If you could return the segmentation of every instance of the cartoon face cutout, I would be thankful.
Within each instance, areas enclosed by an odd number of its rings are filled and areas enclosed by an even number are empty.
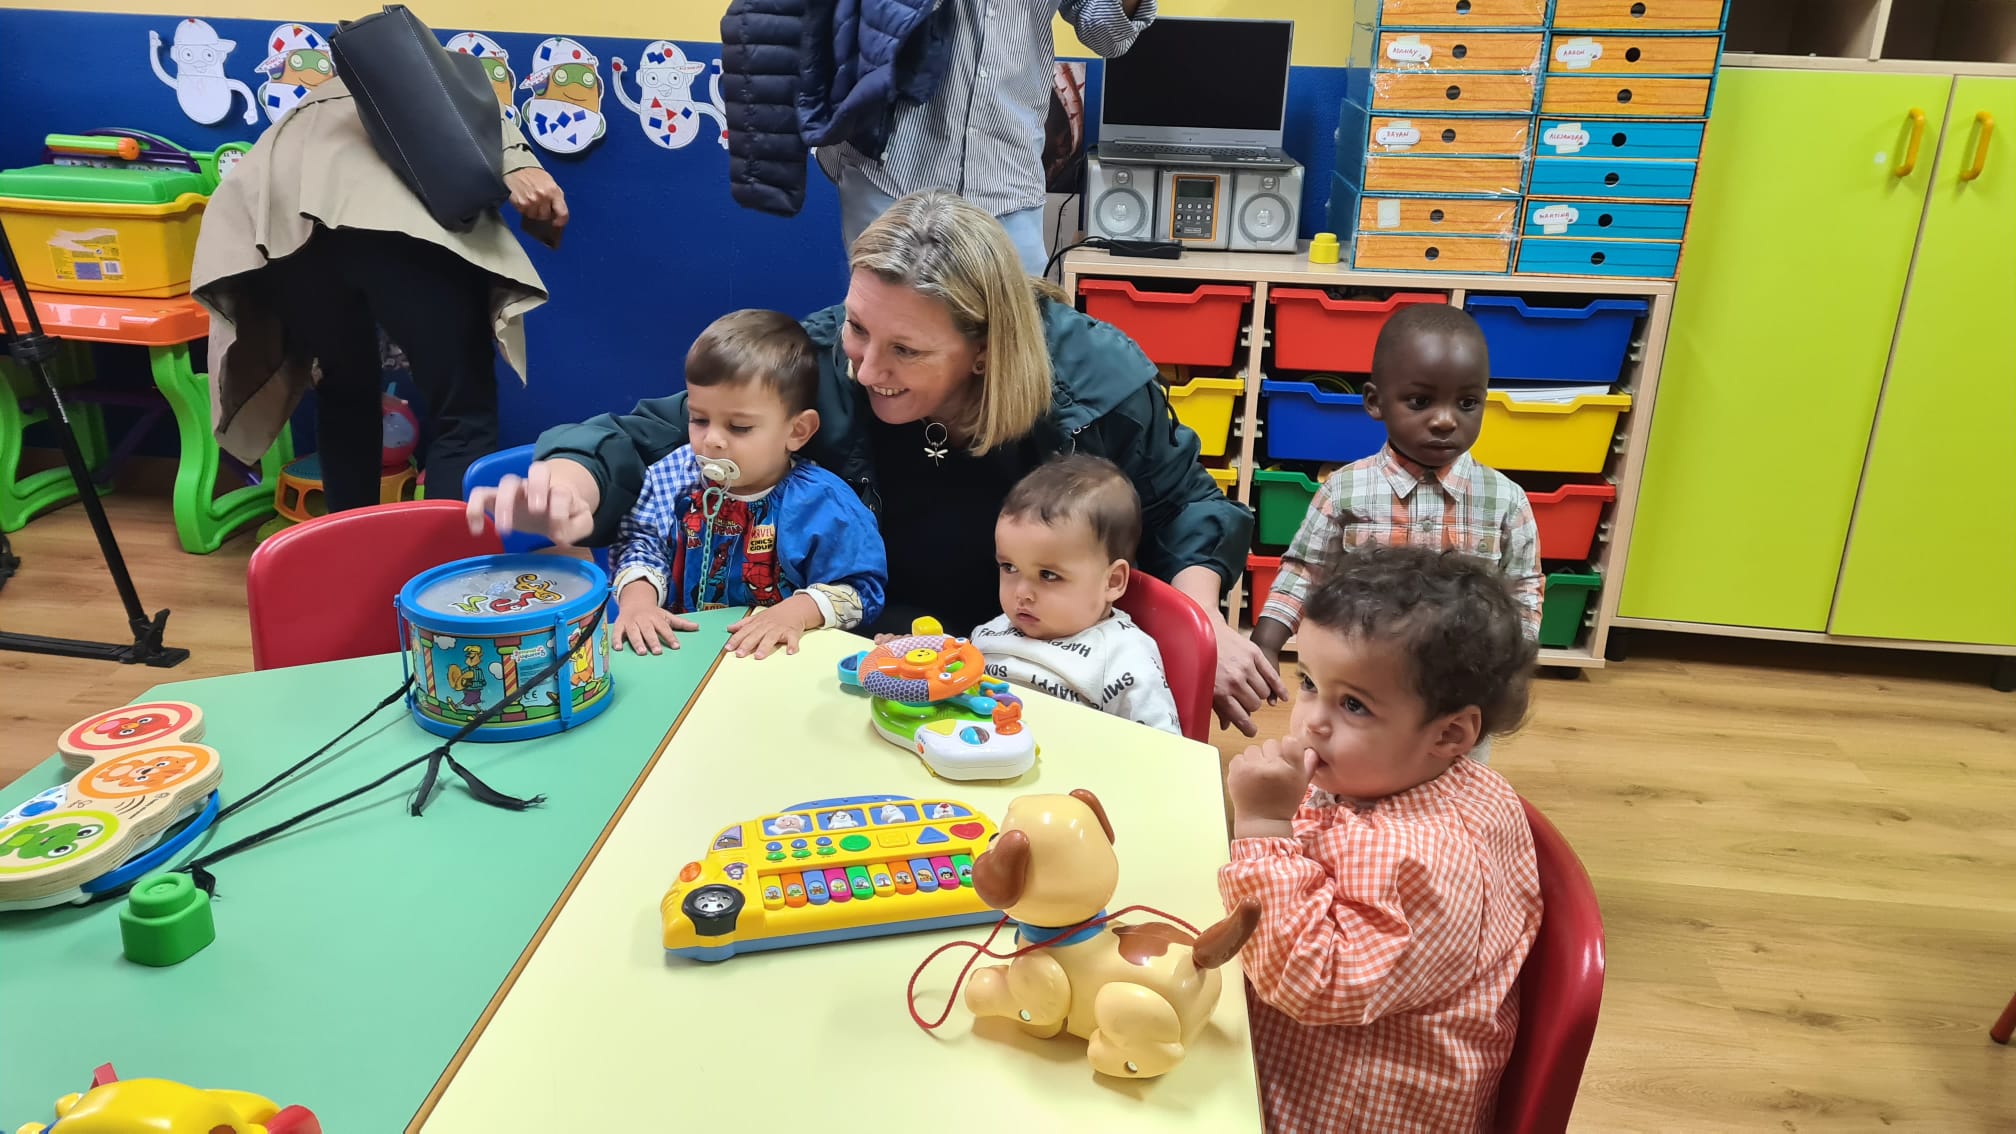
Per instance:
[[[803,816],[795,815],[784,815],[774,818],[769,825],[769,833],[775,835],[804,833],[808,828],[807,822]]]
[[[81,851],[89,850],[110,836],[114,827],[85,817],[80,820],[61,820],[50,822],[33,822],[11,829],[0,842],[0,867],[11,857],[25,863],[63,859]]]
[[[606,128],[601,109],[603,83],[598,72],[599,59],[578,41],[561,36],[543,41],[533,54],[533,71],[520,87],[533,92],[522,108],[522,124],[532,142],[562,155],[581,152],[602,137]]]
[[[330,55],[323,51],[299,50],[285,54],[278,80],[282,85],[297,85],[312,88],[320,85],[334,75],[334,66]]]
[[[163,747],[108,761],[95,766],[79,782],[80,794],[97,799],[120,799],[167,790],[203,773],[212,761],[210,750],[201,746],[186,745]]]
[[[599,112],[601,104],[601,86],[593,66],[579,63],[568,63],[555,68],[551,73],[544,93],[547,98],[579,106],[587,110]]]

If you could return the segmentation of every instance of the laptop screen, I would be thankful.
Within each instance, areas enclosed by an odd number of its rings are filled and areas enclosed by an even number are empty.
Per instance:
[[[1101,118],[1102,137],[1113,138],[1140,132],[1152,134],[1173,129],[1188,131],[1278,131],[1282,130],[1293,28],[1293,21],[1157,18],[1140,36],[1125,55],[1106,61]]]

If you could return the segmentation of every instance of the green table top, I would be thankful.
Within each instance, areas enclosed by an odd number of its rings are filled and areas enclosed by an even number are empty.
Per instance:
[[[161,1077],[200,1087],[246,1090],[314,1110],[326,1130],[382,1134],[406,1125],[703,679],[737,611],[700,615],[701,633],[681,636],[685,648],[655,656],[615,653],[616,699],[605,713],[573,731],[528,741],[457,745],[456,759],[507,795],[547,795],[546,805],[520,814],[482,805],[444,768],[441,789],[422,818],[406,811],[422,769],[215,867],[217,941],[178,966],[154,970],[123,959],[117,918],[123,901],[0,915],[0,1130],[49,1119],[58,1096],[87,1088],[94,1067],[110,1061],[124,1078]],[[164,685],[145,696],[196,702],[206,711],[206,742],[223,755],[225,804],[321,745],[389,692],[401,678],[397,654]],[[331,756],[225,822],[198,845],[217,847],[358,786],[438,744],[395,704]],[[0,793],[1,811],[66,778],[54,756]]]

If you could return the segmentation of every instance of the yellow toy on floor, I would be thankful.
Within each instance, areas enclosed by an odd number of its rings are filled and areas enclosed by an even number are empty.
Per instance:
[[[1066,795],[1029,795],[1012,800],[993,847],[973,863],[974,886],[981,899],[1017,923],[1018,955],[1008,964],[974,972],[964,1002],[977,1015],[1016,1019],[1029,1034],[1046,1039],[1065,1030],[1088,1041],[1087,1057],[1095,1071],[1122,1078],[1154,1078],[1173,1070],[1211,1017],[1222,989],[1218,967],[1235,956],[1259,923],[1259,906],[1249,903],[1196,936],[1165,922],[1110,923],[1104,910],[1117,885],[1118,867],[1111,824],[1094,793],[1081,789]]]
[[[234,1090],[204,1090],[161,1079],[119,1080],[109,1064],[98,1068],[89,1091],[64,1096],[55,1103],[55,1126],[32,1122],[18,1128],[16,1134],[155,1134],[321,1134],[321,1124],[311,1112],[300,1106],[281,1107],[260,1095]]]

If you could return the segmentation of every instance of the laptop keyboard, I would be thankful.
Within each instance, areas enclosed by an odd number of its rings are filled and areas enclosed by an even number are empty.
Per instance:
[[[1101,152],[1117,157],[1143,159],[1201,159],[1221,161],[1275,162],[1265,151],[1247,147],[1233,147],[1119,142],[1103,144],[1099,147]]]

